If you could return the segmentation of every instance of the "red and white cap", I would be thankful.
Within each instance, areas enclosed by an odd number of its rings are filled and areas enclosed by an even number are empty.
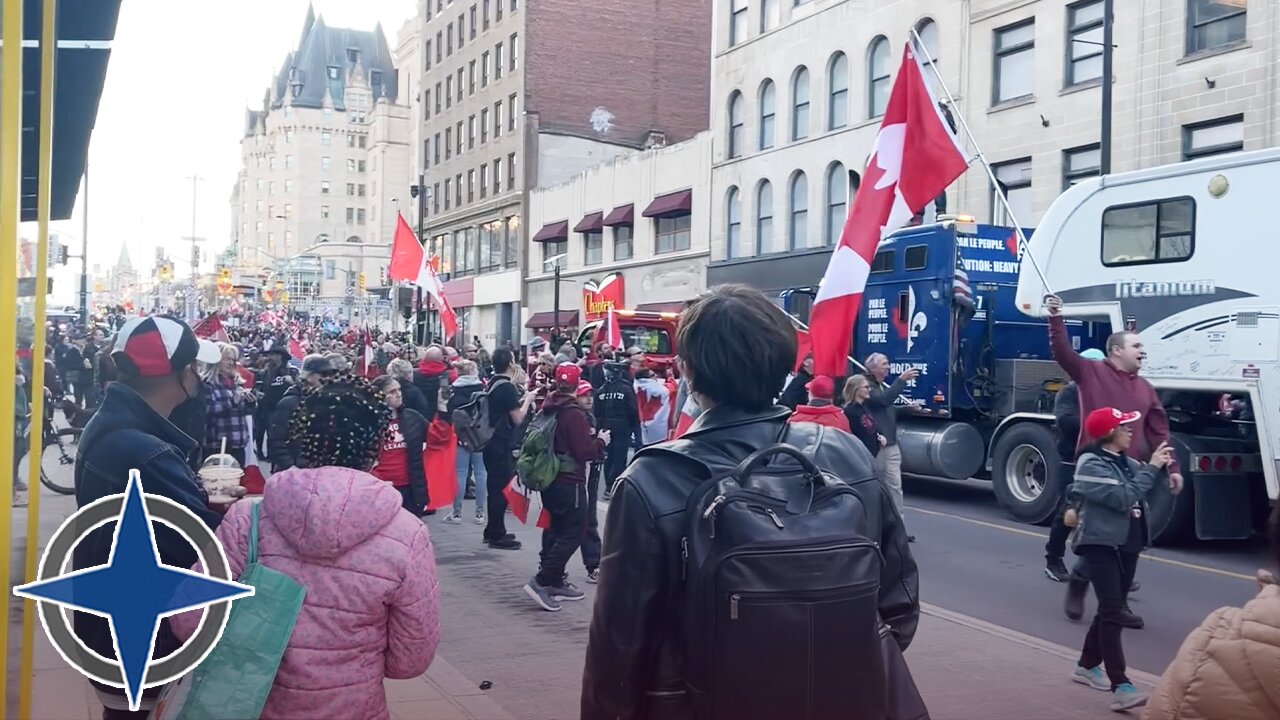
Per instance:
[[[122,373],[135,377],[159,377],[176,373],[196,361],[212,364],[221,361],[221,351],[215,343],[197,338],[189,326],[180,320],[162,316],[137,317],[125,323],[118,333],[111,355],[113,360]]]
[[[570,363],[561,363],[555,370],[555,379],[558,384],[563,387],[576,389],[581,377],[581,370],[577,365]]]
[[[1109,436],[1117,427],[1135,422],[1142,417],[1141,413],[1136,411],[1126,413],[1111,407],[1096,409],[1088,415],[1084,423],[1084,432],[1093,439],[1099,439]]]

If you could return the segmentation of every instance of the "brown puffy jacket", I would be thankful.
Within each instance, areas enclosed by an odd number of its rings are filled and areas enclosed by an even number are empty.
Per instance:
[[[1220,608],[1187,637],[1147,705],[1145,720],[1280,720],[1280,589],[1272,575],[1259,573],[1262,591],[1242,608]]]

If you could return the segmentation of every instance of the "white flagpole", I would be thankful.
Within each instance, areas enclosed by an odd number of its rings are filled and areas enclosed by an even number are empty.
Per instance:
[[[1052,293],[1044,273],[1030,251],[1029,243],[1005,195],[1000,189],[998,180],[990,163],[987,159],[966,121],[962,112],[938,70],[937,66],[916,29],[912,26],[911,35],[916,51],[926,59],[946,97],[948,104],[953,110],[953,116],[963,130],[979,161],[985,170],[991,186],[1011,223],[1018,240],[1018,245],[1041,280],[1047,292]]]

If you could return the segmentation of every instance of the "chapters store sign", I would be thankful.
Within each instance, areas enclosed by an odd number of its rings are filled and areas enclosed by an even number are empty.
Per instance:
[[[600,319],[612,308],[616,310],[625,308],[625,284],[623,274],[615,272],[605,276],[600,281],[589,280],[584,283],[583,290],[583,310],[584,320],[588,321]]]

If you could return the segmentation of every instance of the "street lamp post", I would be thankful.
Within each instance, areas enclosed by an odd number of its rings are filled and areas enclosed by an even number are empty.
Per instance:
[[[556,340],[555,334],[562,330],[559,328],[560,298],[561,270],[561,260],[567,257],[567,254],[562,253],[544,261],[544,265],[552,265],[553,269],[553,332],[552,343]]]

